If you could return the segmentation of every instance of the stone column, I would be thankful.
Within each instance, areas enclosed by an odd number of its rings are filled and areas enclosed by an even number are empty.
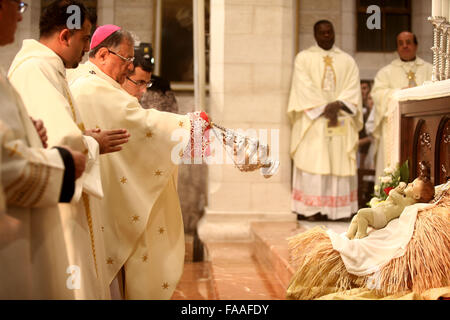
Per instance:
[[[211,0],[210,114],[215,122],[231,129],[246,129],[265,130],[268,134],[268,142],[278,154],[281,165],[277,175],[268,180],[261,176],[260,172],[242,173],[230,164],[209,166],[208,203],[206,213],[199,226],[199,236],[204,241],[249,239],[249,222],[253,220],[285,220],[296,219],[290,212],[291,172],[291,161],[289,156],[290,126],[286,113],[291,80],[294,56],[293,17],[293,0],[249,0],[245,1],[227,0]],[[270,139],[272,132],[276,139]]]

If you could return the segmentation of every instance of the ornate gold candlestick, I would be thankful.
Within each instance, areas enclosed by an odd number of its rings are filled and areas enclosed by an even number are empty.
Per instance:
[[[433,46],[431,49],[433,52],[433,65],[432,80],[433,82],[442,80],[444,72],[442,71],[443,67],[444,60],[442,48],[444,44],[442,25],[447,21],[444,17],[429,17],[428,19],[433,26]]]

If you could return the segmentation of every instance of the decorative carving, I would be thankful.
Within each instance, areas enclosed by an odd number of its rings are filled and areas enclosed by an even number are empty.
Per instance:
[[[430,179],[431,175],[430,165],[429,162],[425,161],[421,161],[419,164],[419,177],[423,179]]]
[[[438,184],[446,183],[450,178],[450,174],[448,168],[450,168],[450,159],[448,155],[450,154],[450,116],[444,116],[441,120],[438,127],[436,140],[435,155],[435,183]]]
[[[449,144],[450,142],[450,126],[446,125],[448,126],[446,127],[445,132],[443,136],[443,140],[444,144]]]
[[[420,135],[420,143],[422,147],[426,147],[427,149],[431,150],[431,137],[429,133],[425,132]]]

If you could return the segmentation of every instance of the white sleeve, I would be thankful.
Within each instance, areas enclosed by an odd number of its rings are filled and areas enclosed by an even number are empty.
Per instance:
[[[340,101],[343,103],[344,103],[347,108],[351,111],[353,116],[355,116],[357,113],[357,107],[355,106],[351,103],[349,103],[345,101]]]
[[[1,143],[1,185],[3,188],[4,196],[3,201],[6,201],[8,205],[26,208],[43,208],[55,205],[59,202],[65,169],[63,161],[58,150],[54,149],[46,150],[48,149],[31,148],[27,146],[23,140],[13,138],[12,134],[7,133],[3,134],[4,125],[0,124],[2,126]],[[5,203],[1,204],[4,208]]]
[[[375,107],[373,107],[366,122],[365,127],[366,125],[366,130],[367,134],[372,135],[375,129]]]
[[[100,158],[99,145],[97,141],[93,138],[89,136],[83,136],[88,150],[87,158],[86,169],[81,178],[76,181],[76,187],[74,196],[72,200],[73,203],[78,202],[81,197],[83,191],[100,199],[104,197],[101,179],[100,164]]]
[[[320,117],[323,113],[327,105],[324,105],[322,106],[307,110],[305,112],[310,119],[313,120],[314,120]]]

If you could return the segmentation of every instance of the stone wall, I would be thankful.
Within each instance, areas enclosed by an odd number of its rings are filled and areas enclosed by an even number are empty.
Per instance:
[[[352,0],[300,0],[299,15],[299,49],[302,50],[307,48],[315,43],[313,35],[312,28],[315,22],[322,19],[328,19],[335,25],[336,39],[336,45],[354,57],[360,69],[361,79],[373,79],[377,71],[397,57],[395,53],[376,53],[356,52],[356,1]],[[431,63],[432,57],[432,53],[430,49],[432,46],[432,29],[431,24],[427,21],[427,17],[431,15],[431,0],[412,0],[412,30],[417,36],[419,43],[418,55]]]
[[[270,138],[271,130],[278,130],[279,139],[267,141],[274,147],[279,147],[273,150],[278,156],[281,163],[280,169],[277,175],[268,180],[264,179],[259,172],[243,173],[239,171],[232,165],[209,165],[208,206],[199,233],[202,239],[235,239],[248,237],[248,221],[256,219],[288,219],[293,215],[289,213],[291,163],[288,152],[290,139],[290,129],[286,113],[294,54],[293,45],[293,3],[289,0],[249,0],[245,1],[227,0],[211,0],[211,80],[210,107],[212,119],[226,127],[245,130],[250,128],[268,130]]]
[[[355,57],[361,72],[361,79],[372,79],[378,70],[395,58],[395,53],[359,53],[355,51],[356,45],[356,18],[355,11],[356,1],[350,0],[300,0],[299,5],[299,31],[298,38],[300,51],[314,44],[312,29],[313,23],[322,18],[331,20],[336,26],[336,44],[344,50]],[[150,42],[154,41],[155,0],[98,0],[98,21],[100,25],[114,23],[122,26],[134,32],[141,41]],[[38,24],[40,12],[40,0],[27,0],[30,6],[24,15],[19,27],[15,43],[0,49],[0,67],[7,70],[14,56],[20,48],[23,39],[30,38],[38,39]],[[254,15],[264,16],[262,7],[274,4],[279,4],[281,0],[264,0],[260,1],[261,8],[254,14],[253,0],[235,0],[228,4],[232,6],[227,14],[229,33],[241,34],[253,30]],[[430,62],[432,57],[431,49],[432,43],[432,28],[427,19],[431,11],[431,0],[413,0],[412,5],[412,31],[416,33],[419,43],[419,56]],[[293,19],[279,20],[280,11],[274,10],[265,16],[266,21],[258,27],[270,37],[280,29],[292,29],[292,25],[287,27],[286,23],[293,23]],[[263,42],[259,50],[270,49],[271,43]],[[288,0],[284,3],[291,6],[295,0]],[[260,76],[261,81],[266,81]]]

